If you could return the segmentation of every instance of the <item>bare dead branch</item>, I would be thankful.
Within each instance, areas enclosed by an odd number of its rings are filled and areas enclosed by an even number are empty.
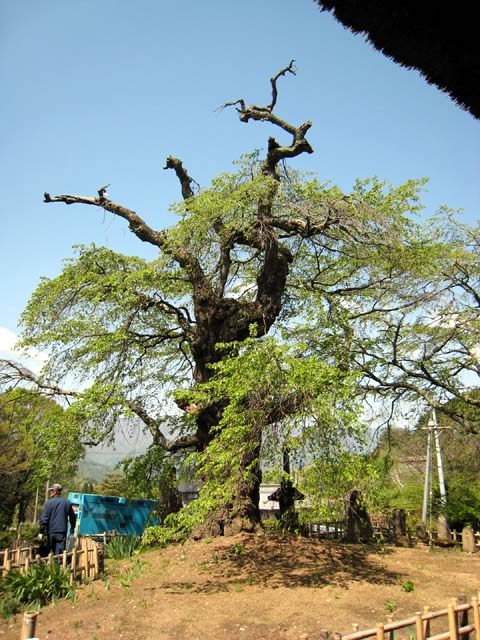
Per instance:
[[[278,95],[277,88],[277,81],[280,77],[285,75],[287,73],[291,73],[296,76],[296,70],[294,66],[295,60],[291,60],[288,66],[283,69],[276,74],[270,81],[272,86],[272,101],[269,106],[270,111],[273,111],[274,107],[275,107]]]
[[[211,286],[203,271],[197,258],[189,252],[185,246],[174,248],[167,244],[167,234],[163,231],[159,232],[153,229],[134,211],[105,198],[95,198],[72,195],[60,195],[52,197],[49,193],[45,192],[44,197],[44,203],[62,202],[68,205],[73,204],[84,204],[92,206],[97,206],[127,220],[130,230],[141,240],[163,249],[184,268],[196,291],[204,298],[206,294],[214,296]]]
[[[108,185],[105,185],[98,190],[98,194],[100,199],[105,199],[107,195],[107,190],[110,185],[111,184],[106,184]]]
[[[168,156],[166,160],[166,164],[163,168],[164,170],[169,169],[173,169],[175,172],[179,180],[181,185],[182,197],[186,200],[194,196],[194,192],[192,187],[192,183],[199,185],[188,174],[180,160],[172,156]]]
[[[57,396],[75,397],[79,394],[75,391],[64,389],[57,385],[44,381],[29,369],[23,365],[15,361],[6,359],[0,359],[0,385],[4,385],[11,384],[15,385],[26,382],[34,385],[39,392],[46,395]]]
[[[141,240],[149,243],[158,247],[162,247],[165,242],[165,233],[154,230],[134,211],[105,198],[104,196],[96,198],[72,195],[60,195],[52,197],[49,193],[45,192],[44,199],[44,203],[62,202],[68,205],[75,204],[84,204],[92,206],[97,206],[128,221],[129,229]],[[103,186],[99,191],[105,193]]]
[[[236,110],[240,113],[245,109],[245,101],[242,99],[238,99],[238,100],[227,102],[217,108],[216,111],[220,111],[230,106],[235,106],[239,104],[241,108]]]
[[[275,115],[273,111],[278,97],[277,80],[288,73],[296,74],[292,59],[289,65],[280,71],[271,79],[272,93],[272,102],[265,106],[253,105],[247,106],[243,98],[225,103],[218,108],[223,109],[230,106],[235,106],[241,121],[247,123],[250,119],[258,121],[267,121],[294,136],[291,146],[282,146],[273,137],[269,137],[267,157],[262,168],[264,175],[269,175],[278,179],[275,168],[279,161],[288,158],[293,157],[305,152],[310,154],[314,151],[305,136],[312,123],[308,121],[296,127]]]

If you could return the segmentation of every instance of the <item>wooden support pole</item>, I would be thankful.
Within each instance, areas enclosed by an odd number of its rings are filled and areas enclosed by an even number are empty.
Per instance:
[[[430,635],[430,619],[428,618],[424,620],[423,630],[423,634],[424,638],[428,638]],[[423,613],[425,617],[430,611],[430,607],[427,605],[423,607]]]
[[[88,577],[93,579],[93,540],[89,540],[88,551]]]
[[[457,622],[455,609],[455,605],[451,602],[448,606],[448,622],[449,626],[450,640],[458,640]]]
[[[379,640],[384,640],[384,624],[382,623],[377,623],[376,628],[376,639]]]
[[[24,640],[34,638],[35,634],[36,623],[38,612],[27,612],[24,614],[21,635],[21,640]]]
[[[90,576],[89,573],[89,555],[88,546],[85,546],[84,549],[83,563],[85,576],[85,579],[88,580]]]
[[[416,640],[424,640],[424,632],[422,615],[420,612],[416,612],[415,615],[416,638]]]
[[[479,640],[480,638],[480,617],[479,604],[479,600],[478,596],[472,596],[473,621],[475,629],[476,639]]]
[[[94,545],[94,554],[93,552],[94,558],[94,579],[97,579],[99,575],[99,556],[98,543],[95,542]]]
[[[457,624],[460,628],[465,627],[469,625],[469,608],[464,608],[461,614],[459,623],[458,614],[457,615]],[[459,604],[467,605],[467,595],[463,594],[459,596]],[[463,640],[469,640],[469,633],[465,633],[463,636]]]
[[[77,564],[78,572],[80,580],[83,578],[83,562],[84,552],[83,548],[80,548],[77,552],[77,557],[78,559]]]
[[[71,564],[71,574],[73,578],[73,581],[76,577],[77,567],[77,550],[75,546],[74,547],[72,551]]]
[[[88,581],[91,577],[90,572],[91,567],[90,558],[90,547],[87,545],[85,549],[85,576]]]
[[[90,579],[90,541],[89,539],[85,539],[84,548],[84,561],[85,573],[85,577],[87,580]]]
[[[87,540],[83,538],[82,543],[82,557],[81,555],[82,570],[83,574],[82,578],[88,579],[88,553]]]

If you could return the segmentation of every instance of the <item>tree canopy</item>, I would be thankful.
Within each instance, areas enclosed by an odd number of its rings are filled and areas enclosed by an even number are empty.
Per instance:
[[[167,157],[165,168],[175,172],[184,199],[173,207],[178,221],[173,227],[156,230],[134,211],[110,200],[104,186],[95,197],[44,194],[44,202],[90,205],[124,219],[137,239],[158,247],[158,258],[147,261],[93,245],[76,247],[77,257],[67,261],[59,277],[42,280],[23,314],[23,346],[49,351],[50,358],[37,382],[40,388],[71,397],[67,413],[83,424],[83,440],[95,443],[110,437],[120,414],[137,416],[152,436],[154,445],[173,455],[191,450],[204,485],[202,515],[213,514],[219,531],[252,529],[259,520],[260,457],[309,450],[313,456],[336,459],[363,439],[360,403],[374,395],[391,403],[419,401],[439,407],[446,397],[459,397],[470,406],[478,405],[469,376],[478,375],[478,230],[462,225],[452,211],[444,210],[426,224],[415,218],[421,211],[420,195],[426,181],[411,180],[397,187],[379,179],[358,180],[349,193],[286,165],[286,161],[313,150],[306,137],[312,122],[293,126],[275,114],[279,79],[295,73],[293,61],[271,79],[272,99],[268,106],[247,105],[244,99],[225,103],[224,108],[235,107],[241,122],[262,121],[291,136],[290,145],[269,137],[265,158],[258,151],[239,160],[235,172],[218,175],[207,189],[199,189],[179,158]],[[66,379],[79,390],[69,391],[61,387]],[[4,371],[12,373],[12,363],[4,363]]]
[[[20,521],[24,521],[25,511],[38,489],[44,489],[46,481],[54,478],[58,482],[72,476],[83,453],[80,431],[71,420],[65,421],[65,411],[52,399],[43,397],[34,391],[18,388],[0,394],[0,528],[10,526],[15,515]]]

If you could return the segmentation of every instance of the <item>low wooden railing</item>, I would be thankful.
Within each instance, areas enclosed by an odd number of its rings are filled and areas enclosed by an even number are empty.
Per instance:
[[[57,561],[67,573],[69,571],[71,581],[79,579],[96,579],[100,575],[102,567],[102,555],[99,544],[91,539],[83,536],[75,540],[73,549],[69,552],[65,551],[59,555],[51,554],[47,557],[43,558],[38,555],[35,547],[22,547],[0,551],[0,577],[5,573],[11,570],[15,570],[26,573],[31,565],[43,563],[49,565]]]
[[[304,525],[305,534],[310,537],[319,538],[341,538],[347,533],[347,523],[343,520],[337,521],[328,521],[312,523],[308,523]],[[420,541],[426,542],[431,545],[441,544],[444,546],[462,546],[462,531],[451,530],[449,540],[439,540],[436,531],[427,530],[426,538]],[[375,521],[372,528],[376,534],[380,533],[393,535],[393,529],[385,526],[380,527]],[[413,542],[418,541],[414,530],[408,530],[405,535]],[[476,531],[474,534],[476,548],[480,551],[480,531]]]
[[[452,530],[450,532],[450,541],[453,546],[462,546],[463,542],[462,531]],[[428,531],[430,544],[436,544],[438,537],[437,532]],[[474,535],[476,547],[480,548],[480,531],[475,531]]]
[[[13,564],[24,564],[27,559],[32,560],[35,558],[37,550],[36,547],[30,546],[26,546],[24,547],[8,548],[0,551],[0,577],[5,570]]]
[[[337,633],[333,635],[334,640],[367,640],[371,638],[378,640],[458,640],[462,637],[469,638],[469,634],[475,633],[475,640],[480,640],[480,618],[479,599],[478,595],[472,597],[470,603],[464,602],[465,597],[453,599],[446,608],[431,612],[428,607],[424,607],[423,613],[418,612],[413,616],[406,619],[384,623],[377,623],[375,627],[362,630],[358,630],[358,625],[353,625],[354,629],[353,633],[343,634]],[[435,620],[440,622],[438,627],[432,635],[432,624]]]

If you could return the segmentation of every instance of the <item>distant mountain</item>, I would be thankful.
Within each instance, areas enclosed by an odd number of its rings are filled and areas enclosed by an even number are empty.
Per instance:
[[[140,450],[137,448],[129,450],[123,450],[119,451],[108,447],[95,447],[87,450],[84,460],[80,461],[77,476],[94,483],[101,482],[105,477],[109,473],[117,470],[116,465],[125,458],[138,456],[145,452],[145,449]]]
[[[86,458],[80,462],[77,473],[78,477],[95,484],[102,481],[108,473],[112,471],[113,467],[103,464],[92,461]]]

